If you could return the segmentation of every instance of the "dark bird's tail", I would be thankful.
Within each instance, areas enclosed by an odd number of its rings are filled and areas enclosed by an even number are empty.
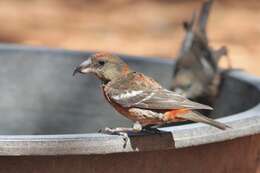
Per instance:
[[[198,23],[200,32],[205,33],[206,33],[206,28],[209,15],[213,2],[213,0],[209,0],[205,2],[204,2],[200,11],[199,18],[199,19]]]
[[[229,126],[225,124],[214,120],[203,115],[198,112],[194,111],[188,111],[190,112],[180,115],[179,119],[180,118],[187,120],[191,120],[190,121],[203,123],[213,126],[222,130],[227,130],[225,129],[230,128]]]
[[[187,31],[194,29],[194,27],[200,32],[206,34],[206,30],[208,19],[213,2],[213,0],[209,0],[205,2],[204,2],[202,6],[198,17],[196,17],[196,13],[194,12],[190,21],[185,21],[183,24],[184,29]]]

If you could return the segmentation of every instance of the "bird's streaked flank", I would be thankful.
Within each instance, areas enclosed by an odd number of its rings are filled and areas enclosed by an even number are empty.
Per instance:
[[[200,122],[208,124],[223,130],[229,127],[228,126],[200,114],[194,111],[198,109],[212,109],[211,107],[199,103],[193,102],[178,94],[164,88],[152,78],[148,77],[141,73],[131,70],[125,62],[117,56],[106,53],[98,53],[91,56],[74,70],[73,74],[80,73],[85,74],[92,73],[98,77],[102,82],[102,90],[106,99],[118,112],[134,122],[133,128],[116,128],[114,129],[106,128],[105,131],[115,133],[113,132],[139,131],[152,125],[159,125],[172,122],[176,122],[189,120],[196,122]]]

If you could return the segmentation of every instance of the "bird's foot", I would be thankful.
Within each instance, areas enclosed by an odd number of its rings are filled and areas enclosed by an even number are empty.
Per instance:
[[[136,133],[141,131],[142,129],[142,127],[139,122],[138,122],[134,123],[134,124],[132,128],[124,127],[111,128],[107,127],[105,129],[101,129],[97,132],[102,133],[108,134],[115,135],[123,136],[124,143],[123,147],[125,148],[129,138],[128,137],[128,132],[132,132]]]
[[[144,128],[143,126],[143,131],[146,132],[150,134],[161,134],[161,131],[160,130],[156,128],[152,128],[151,126],[145,126]]]
[[[125,148],[127,144],[128,140],[128,134],[127,132],[133,131],[133,128],[123,128],[125,127],[112,128],[106,127],[105,129],[101,129],[97,132],[101,133],[113,135],[118,135],[123,137],[124,142],[123,147]]]

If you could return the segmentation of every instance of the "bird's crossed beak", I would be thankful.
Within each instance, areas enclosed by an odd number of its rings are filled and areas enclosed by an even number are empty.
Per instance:
[[[93,68],[92,70],[91,65],[92,63],[91,58],[88,59],[82,63],[77,67],[76,68],[73,73],[73,77],[76,73],[81,73],[85,74],[91,72],[93,72]]]

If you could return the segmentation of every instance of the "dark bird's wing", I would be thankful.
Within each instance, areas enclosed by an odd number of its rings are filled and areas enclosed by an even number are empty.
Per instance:
[[[126,83],[125,82],[125,78],[123,83],[117,80],[117,86],[121,87],[110,87],[106,92],[106,94],[110,99],[124,107],[132,107],[148,109],[205,109],[212,109],[211,107],[191,101],[180,95],[174,92],[165,89],[160,87],[152,87],[153,83],[158,86],[158,83],[154,83],[155,81],[147,82],[151,79],[143,75],[143,79],[135,80],[138,78],[133,78]]]

